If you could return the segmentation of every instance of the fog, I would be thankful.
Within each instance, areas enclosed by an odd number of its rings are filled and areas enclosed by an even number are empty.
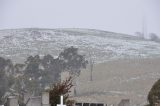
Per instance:
[[[133,34],[138,31],[142,31],[142,25],[144,17],[146,21],[147,31],[148,33],[152,32],[156,33],[160,36],[160,11],[159,13],[160,7],[160,0],[0,0],[0,29],[24,28],[36,27],[41,28],[82,28],[99,29],[103,30],[116,32],[129,34]]]

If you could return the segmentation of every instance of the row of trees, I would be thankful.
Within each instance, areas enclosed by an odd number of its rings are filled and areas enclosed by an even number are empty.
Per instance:
[[[160,42],[160,39],[158,35],[154,33],[149,33],[148,37],[149,35],[149,40],[157,42]],[[142,39],[145,39],[145,37],[143,33],[139,32],[135,32],[135,35]]]
[[[42,57],[41,57],[38,55],[33,56],[29,56],[24,63],[18,64],[13,64],[11,60],[2,58],[1,56],[0,61],[0,93],[1,103],[3,102],[3,98],[4,98],[7,91],[10,92],[15,92],[19,94],[23,94],[21,93],[26,92],[33,94],[34,95],[40,95],[41,91],[53,84],[60,80],[60,73],[63,71],[67,71],[73,76],[78,76],[80,75],[80,71],[82,68],[86,68],[88,61],[86,60],[84,55],[80,55],[78,52],[78,48],[70,47],[61,52],[57,58],[55,58],[51,55],[46,55]]]
[[[70,47],[61,52],[57,58],[55,58],[51,55],[46,55],[42,57],[38,55],[33,56],[29,56],[24,63],[18,64],[13,64],[11,60],[0,57],[0,104],[2,104],[5,100],[5,96],[6,98],[7,94],[14,93],[23,94],[25,91],[34,95],[38,95],[48,86],[53,85],[53,86],[50,92],[50,99],[52,106],[55,106],[58,101],[59,103],[59,95],[64,94],[66,103],[69,104],[73,102],[74,101],[67,100],[69,95],[70,89],[73,86],[71,82],[71,78],[65,81],[61,84],[59,80],[60,80],[60,74],[62,71],[66,71],[70,72],[71,76],[78,76],[80,75],[80,71],[82,68],[86,68],[88,61],[86,60],[84,55],[80,55],[78,52],[78,48]],[[160,103],[160,80],[158,80],[152,87],[148,95],[148,99],[149,103],[150,106],[155,106],[156,103]]]

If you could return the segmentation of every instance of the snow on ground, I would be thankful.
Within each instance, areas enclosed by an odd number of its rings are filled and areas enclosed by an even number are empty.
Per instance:
[[[5,30],[1,30],[0,33],[0,55],[9,58],[13,58],[14,60],[21,61],[25,58],[30,55],[35,55],[40,53],[41,55],[50,54],[57,56],[56,55],[65,48],[72,46],[78,47],[79,48],[81,53],[86,55],[88,59],[89,57],[89,52],[96,63],[101,63],[107,61],[119,59],[124,58],[143,58],[160,57],[160,43],[158,43],[151,41],[141,39],[137,37],[127,35],[104,31],[89,29],[35,29],[29,28],[31,29],[23,29]]]
[[[159,71],[160,67],[160,63],[159,59],[160,55],[160,44],[152,41],[141,39],[137,37],[116,33],[98,30],[88,29],[36,29],[31,28],[29,29],[0,30],[0,56],[12,59],[17,62],[24,61],[27,56],[39,54],[42,55],[50,54],[56,56],[65,48],[72,46],[78,47],[81,54],[85,54],[88,60],[90,58],[89,55],[90,54],[96,64],[94,67],[93,78],[93,82],[89,81],[89,71],[83,71],[79,78],[77,92],[79,96],[75,98],[80,101],[103,102],[107,102],[108,104],[117,103],[123,98],[126,99],[131,99],[132,105],[141,104],[141,105],[147,102],[147,94],[154,82],[160,77],[160,73]]]

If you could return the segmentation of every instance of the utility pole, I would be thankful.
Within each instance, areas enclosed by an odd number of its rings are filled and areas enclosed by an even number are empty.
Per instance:
[[[143,38],[146,38],[147,36],[147,22],[146,17],[147,16],[143,15],[142,24],[142,30]]]
[[[90,81],[93,81],[93,68],[94,62],[92,58],[90,53],[89,52],[90,60]]]

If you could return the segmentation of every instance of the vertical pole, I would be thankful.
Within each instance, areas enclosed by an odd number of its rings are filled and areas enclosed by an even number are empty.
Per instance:
[[[145,14],[143,15],[142,24],[142,30],[143,38],[146,38],[147,36],[147,20]]]
[[[61,94],[61,105],[63,105],[63,96]]]
[[[90,81],[93,81],[93,63],[91,63],[91,74]]]
[[[91,54],[89,52],[90,58],[90,81],[93,81],[93,61],[91,57]]]

